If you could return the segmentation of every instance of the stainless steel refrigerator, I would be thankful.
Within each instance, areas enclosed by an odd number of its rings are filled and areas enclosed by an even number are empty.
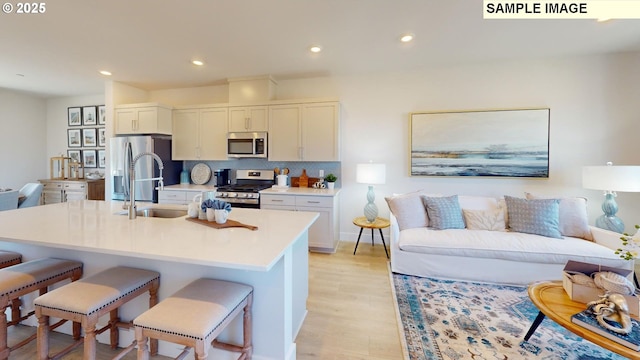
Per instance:
[[[149,152],[157,154],[162,160],[164,166],[163,173],[163,181],[165,186],[179,183],[179,176],[182,169],[182,161],[171,161],[171,137],[160,135],[142,135],[140,136],[120,136],[112,138],[110,144],[110,156],[112,179],[112,200],[129,200],[130,196],[129,187],[129,167],[134,158],[140,153]],[[139,158],[135,166],[135,179],[147,179],[159,177],[159,166],[152,156],[144,156]],[[136,181],[135,187],[136,201],[158,202],[157,181]]]

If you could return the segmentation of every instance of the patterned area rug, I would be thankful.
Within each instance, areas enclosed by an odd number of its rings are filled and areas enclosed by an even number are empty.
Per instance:
[[[471,359],[500,360],[519,359],[573,359],[578,360],[623,359],[625,358],[602,348],[569,332],[549,319],[545,319],[527,343],[523,339],[538,311],[529,299],[526,287],[484,284],[458,281],[440,280],[396,274],[392,274],[398,309],[405,336],[407,359],[416,360],[442,359],[446,360]]]

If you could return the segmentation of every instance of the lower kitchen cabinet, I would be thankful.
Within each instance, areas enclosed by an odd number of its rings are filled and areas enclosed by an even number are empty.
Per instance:
[[[78,200],[105,200],[105,190],[104,179],[98,180],[56,180],[45,179],[38,181],[43,184],[42,199],[42,205]]]
[[[158,204],[166,204],[187,205],[192,201],[195,196],[203,192],[200,190],[190,191],[192,190],[158,190]]]
[[[298,211],[306,211],[319,213],[319,217],[309,230],[309,248],[311,251],[324,252],[335,252],[339,241],[339,198],[337,192],[329,196],[290,194],[272,194],[261,192],[260,197],[261,209],[268,209]]]

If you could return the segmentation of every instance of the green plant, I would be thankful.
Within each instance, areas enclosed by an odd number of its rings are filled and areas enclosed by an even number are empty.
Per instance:
[[[624,248],[618,248],[614,253],[617,254],[623,259],[628,260],[632,260],[639,256],[640,242],[640,232],[638,232],[633,236],[625,232],[621,238]],[[635,225],[636,230],[640,230],[640,225]]]
[[[338,179],[337,178],[334,174],[330,173],[324,177],[324,180],[328,182],[334,182]]]

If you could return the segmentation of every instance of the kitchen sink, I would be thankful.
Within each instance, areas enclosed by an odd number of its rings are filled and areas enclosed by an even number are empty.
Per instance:
[[[145,217],[168,218],[175,218],[185,216],[187,215],[187,210],[179,209],[154,208],[144,208],[137,210],[136,215],[140,217]],[[119,213],[121,215],[128,215],[128,211],[124,211]]]

